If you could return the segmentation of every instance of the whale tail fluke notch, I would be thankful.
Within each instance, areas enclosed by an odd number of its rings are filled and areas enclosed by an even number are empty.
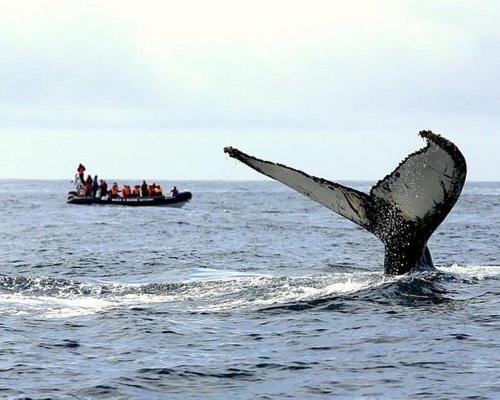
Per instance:
[[[385,272],[392,274],[405,273],[417,266],[431,260],[430,254],[426,248],[428,239],[452,209],[459,197],[465,181],[466,173],[466,162],[458,148],[450,141],[430,131],[421,131],[420,135],[427,140],[427,146],[410,155],[390,174],[376,184],[371,190],[369,195],[351,188],[320,178],[315,177],[284,165],[258,159],[231,147],[224,148],[225,152],[263,174],[279,181],[316,201],[371,232],[383,242],[386,248],[385,263]]]

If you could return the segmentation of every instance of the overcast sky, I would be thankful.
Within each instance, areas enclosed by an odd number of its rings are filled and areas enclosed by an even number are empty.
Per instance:
[[[84,162],[92,173],[113,177],[184,179],[261,179],[257,173],[226,158],[221,149],[228,144],[264,158],[285,163],[329,179],[378,179],[394,168],[401,159],[424,144],[416,135],[421,129],[431,129],[455,141],[468,159],[470,180],[500,180],[500,1],[329,1],[235,1],[121,1],[20,1],[0,0],[0,158],[0,178],[60,178],[72,176],[77,163]]]

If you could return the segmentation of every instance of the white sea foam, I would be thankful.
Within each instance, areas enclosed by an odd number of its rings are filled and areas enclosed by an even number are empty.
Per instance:
[[[454,265],[443,267],[439,267],[438,270],[445,273],[449,273],[463,277],[471,279],[476,279],[481,280],[485,279],[498,278],[500,277],[500,266],[461,266],[456,264],[452,264]]]
[[[49,289],[52,291],[38,294],[28,291],[17,293],[0,294],[0,314],[34,314],[48,318],[67,318],[97,313],[120,307],[132,307],[157,303],[178,303],[169,306],[170,311],[174,309],[200,311],[222,311],[241,308],[269,306],[319,299],[374,288],[405,277],[388,277],[380,271],[375,272],[363,271],[291,277],[250,274],[228,271],[209,270],[190,274],[189,280],[175,283],[152,283],[148,284],[103,282],[58,282],[58,286],[53,284],[49,278],[39,279],[33,278],[32,283],[29,287],[42,291]],[[472,279],[485,279],[500,276],[500,267],[492,266],[460,266],[456,264],[448,267],[440,267],[439,271]]]
[[[70,298],[46,296],[28,296],[16,293],[14,294],[4,294],[0,295],[0,312],[3,314],[16,315],[31,314],[48,318],[62,318],[92,314],[101,311],[110,306],[110,302],[104,299],[89,297],[78,297]]]
[[[230,294],[229,299],[222,299],[201,306],[202,310],[219,311],[243,307],[268,306],[324,298],[330,296],[356,292],[362,290],[379,286],[399,278],[393,277],[387,277],[380,273],[353,273],[327,275],[319,275],[296,278],[254,278],[242,282],[238,285],[234,285],[232,294],[227,287],[223,289],[226,295]],[[213,297],[217,297],[217,293],[213,293]]]
[[[132,307],[141,304],[163,302],[171,300],[171,296],[161,296],[137,294],[106,298],[87,296],[73,296],[69,297],[49,296],[37,296],[16,293],[12,294],[0,294],[0,314],[7,315],[34,315],[47,318],[68,318],[93,314],[105,311],[113,308],[127,306]]]
[[[311,300],[337,294],[349,293],[381,285],[392,280],[381,273],[364,272],[306,276],[294,278],[264,275],[258,276],[224,272],[223,276],[214,279],[214,271],[209,271],[207,275],[197,276],[186,282],[181,282],[179,286],[167,284],[119,284],[110,282],[102,283],[79,283],[68,280],[67,287],[63,284],[52,294],[35,294],[31,292],[16,292],[0,294],[0,314],[9,315],[30,314],[48,318],[68,318],[93,314],[120,307],[133,307],[147,304],[173,302],[178,302],[182,309],[219,311],[246,307],[285,304],[291,302]],[[50,286],[50,290],[55,291],[48,277],[45,283],[39,279],[33,279],[32,284],[37,290],[43,291],[45,285]],[[85,288],[87,292],[78,293],[80,287]]]

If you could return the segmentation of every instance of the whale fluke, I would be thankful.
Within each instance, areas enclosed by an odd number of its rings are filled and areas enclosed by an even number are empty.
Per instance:
[[[402,274],[420,266],[432,266],[430,253],[426,247],[428,239],[449,213],[460,196],[466,177],[466,162],[461,152],[452,142],[430,131],[421,131],[420,135],[428,141],[425,147],[408,156],[394,171],[376,184],[367,194],[331,181],[309,175],[301,171],[279,164],[258,159],[231,147],[225,147],[225,152],[263,174],[279,181],[316,201],[364,228],[379,238],[384,244],[386,248],[384,266],[386,274]]]

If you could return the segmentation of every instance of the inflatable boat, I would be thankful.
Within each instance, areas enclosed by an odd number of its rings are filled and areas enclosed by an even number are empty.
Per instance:
[[[80,196],[75,192],[73,191],[68,193],[67,204],[84,205],[90,205],[94,204],[105,205],[109,205],[132,206],[136,207],[143,206],[159,206],[176,207],[180,208],[192,198],[192,194],[189,192],[180,192],[174,196],[137,197],[133,197],[125,198],[121,197],[113,198],[108,197],[98,198],[84,196]]]

